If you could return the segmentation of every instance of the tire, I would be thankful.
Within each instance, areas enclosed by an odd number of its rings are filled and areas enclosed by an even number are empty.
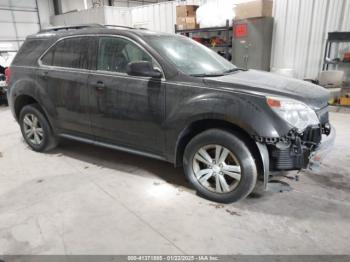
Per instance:
[[[35,151],[39,152],[43,152],[51,150],[57,146],[57,140],[47,120],[38,104],[31,104],[23,107],[20,113],[19,122],[21,129],[22,135],[27,144]],[[32,123],[32,128],[30,128],[30,120]],[[37,123],[35,129],[33,123]],[[38,136],[39,140],[37,138]]]
[[[219,129],[211,129],[201,133],[193,138],[188,144],[185,149],[183,160],[184,172],[191,185],[197,190],[198,194],[210,200],[223,203],[230,203],[243,199],[251,193],[256,185],[257,177],[257,166],[253,156],[247,145],[244,142],[237,134]],[[212,162],[208,161],[211,158]],[[206,155],[203,150],[207,153]]]

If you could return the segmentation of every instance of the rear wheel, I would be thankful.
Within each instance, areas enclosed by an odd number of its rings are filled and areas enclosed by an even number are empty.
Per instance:
[[[31,105],[24,106],[20,113],[19,122],[21,127],[21,131],[24,139],[31,148],[36,151],[40,152],[47,151],[54,148],[57,144],[57,140],[55,137],[47,120],[43,114],[40,108],[37,104],[29,104]]]
[[[198,135],[192,139],[186,147],[183,160],[185,175],[198,193],[211,200],[225,203],[234,202],[244,198],[251,193],[255,186],[257,178],[257,167],[251,152],[242,139],[238,136],[230,132],[218,129],[210,129]]]

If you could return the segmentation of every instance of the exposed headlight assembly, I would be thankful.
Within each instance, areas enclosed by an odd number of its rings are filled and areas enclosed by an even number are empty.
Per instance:
[[[319,125],[319,120],[314,110],[305,104],[296,100],[286,98],[276,97],[267,97],[267,103],[270,107],[274,111],[283,119],[291,125],[295,127],[300,131],[303,131],[307,126],[312,125]]]

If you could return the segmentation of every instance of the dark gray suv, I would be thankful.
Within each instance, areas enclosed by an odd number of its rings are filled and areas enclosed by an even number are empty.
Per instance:
[[[13,113],[20,125],[24,139],[34,151],[46,151],[56,146],[59,138],[67,138],[164,160],[179,166],[183,165],[185,174],[192,186],[202,195],[209,199],[220,202],[232,202],[243,198],[252,192],[258,180],[264,181],[265,189],[270,177],[287,170],[315,169],[334,140],[335,133],[328,120],[328,91],[313,84],[260,71],[239,69],[206,47],[186,37],[170,34],[157,33],[139,29],[93,25],[47,29],[28,37],[15,58],[7,74],[9,83],[8,100]]]

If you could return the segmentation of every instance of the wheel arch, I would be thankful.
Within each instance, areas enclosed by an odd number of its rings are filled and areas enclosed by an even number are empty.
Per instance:
[[[16,98],[14,102],[14,111],[16,119],[19,120],[20,113],[23,107],[27,105],[34,104],[39,104],[37,100],[31,96],[22,94],[24,95],[20,95],[17,97]]]
[[[42,107],[37,99],[30,95],[26,94],[20,94],[22,95],[18,95],[14,101],[14,103],[13,107],[16,120],[19,121],[19,119],[20,113],[23,107],[29,105],[34,104],[36,105],[38,110],[43,114],[46,120],[47,120],[52,131],[54,130],[53,127],[52,123],[49,118],[47,113],[43,107]]]
[[[182,160],[186,146],[195,136],[209,129],[217,128],[228,131],[236,135],[245,142],[248,147],[252,153],[254,158],[257,162],[259,176],[262,172],[263,168],[263,161],[256,143],[246,130],[245,130],[236,124],[225,120],[219,119],[201,119],[193,122],[184,128],[178,137],[176,144],[175,151],[175,159],[174,163],[176,167],[182,166]]]

